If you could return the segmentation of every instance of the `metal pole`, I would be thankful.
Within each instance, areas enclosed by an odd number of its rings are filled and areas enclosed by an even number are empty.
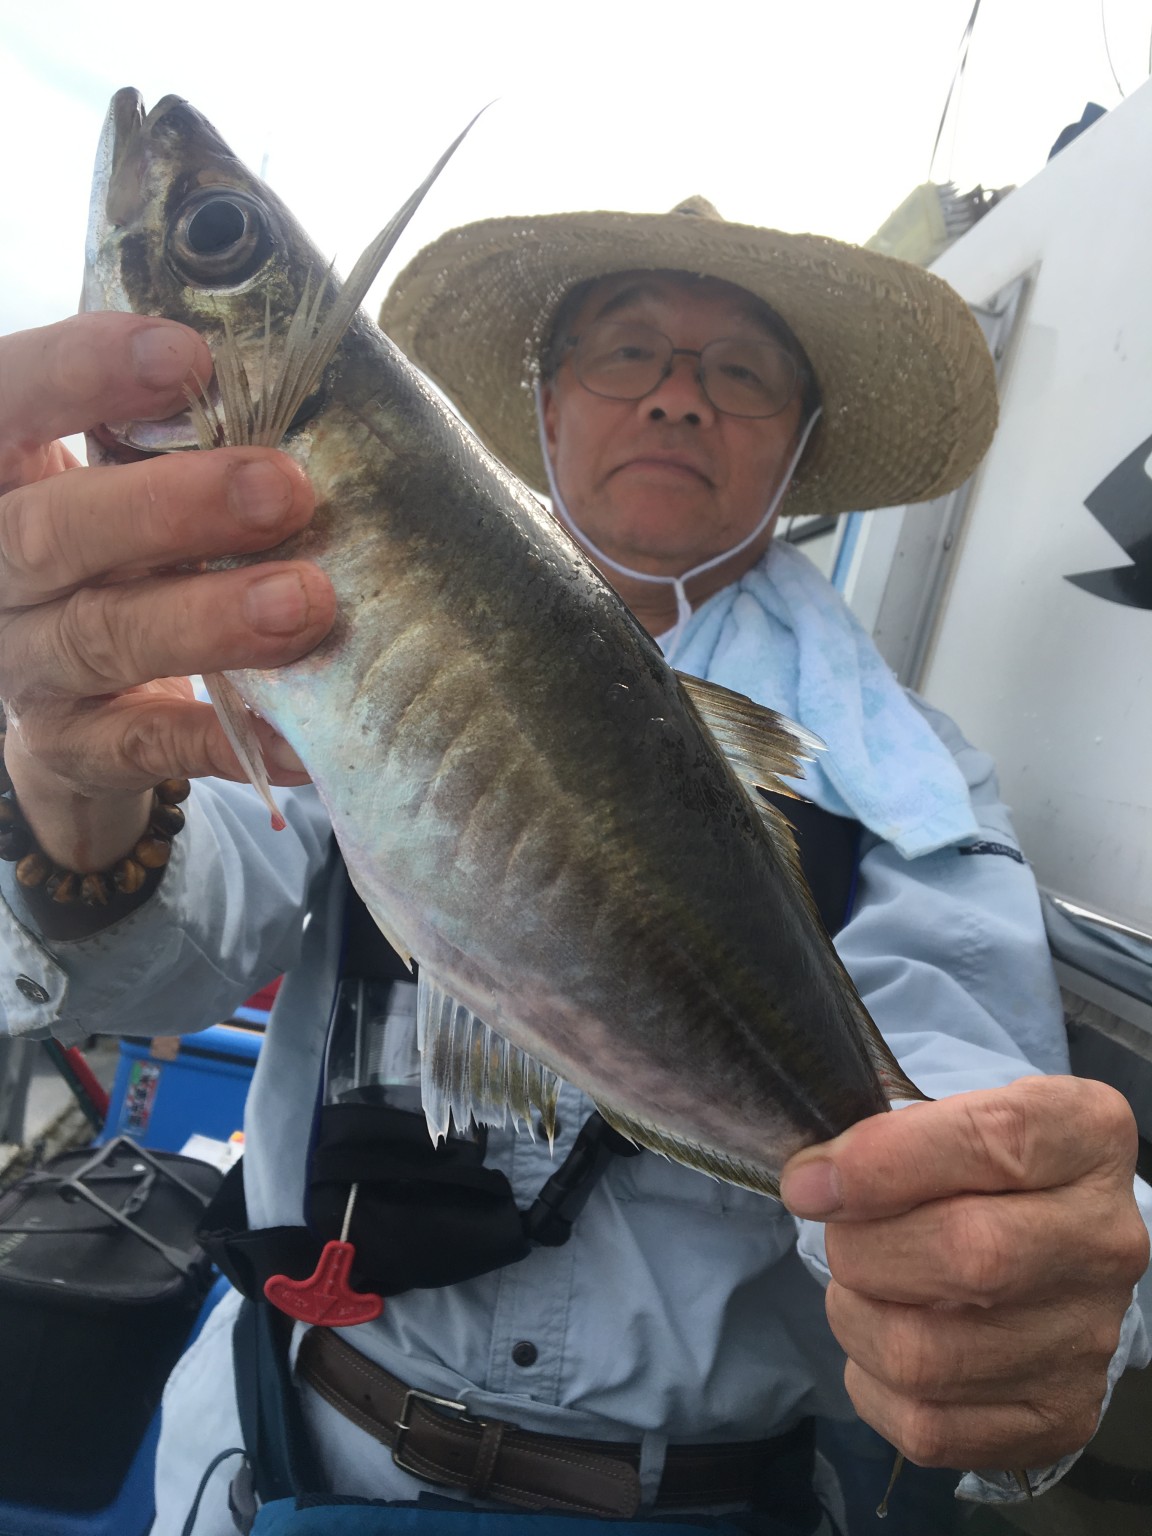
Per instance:
[[[23,1141],[27,1098],[32,1071],[36,1042],[8,1037],[0,1037],[0,1143],[20,1145]]]

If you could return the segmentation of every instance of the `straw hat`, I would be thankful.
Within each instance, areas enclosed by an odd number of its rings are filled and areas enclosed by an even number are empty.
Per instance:
[[[791,234],[727,222],[703,198],[691,198],[665,215],[592,212],[480,221],[448,232],[420,252],[396,279],[381,308],[380,325],[453,402],[496,456],[537,491],[545,488],[532,387],[556,311],[566,292],[586,279],[637,269],[675,269],[722,279],[748,290],[783,317],[813,364],[824,409],[784,504],[787,514],[836,513],[931,499],[957,486],[972,472],[989,446],[998,417],[993,364],[980,329],[963,300],[946,283],[919,267],[823,237]]]

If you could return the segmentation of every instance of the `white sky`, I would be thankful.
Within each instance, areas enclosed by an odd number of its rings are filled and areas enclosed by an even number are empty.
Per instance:
[[[488,215],[598,207],[661,210],[698,191],[730,218],[863,240],[928,172],[931,148],[972,0],[663,0],[486,0],[421,0],[405,4],[148,4],[59,1],[4,6],[0,31],[0,133],[5,169],[0,209],[0,331],[56,320],[76,308],[91,164],[104,112],[115,88],[135,84],[150,107],[164,93],[183,94],[211,119],[238,155],[257,171],[267,156],[267,178],[324,250],[344,271],[463,124],[483,103],[497,99],[428,197],[369,302],[369,309],[409,255],[445,228]],[[1091,98],[1110,108],[1120,100],[1105,53],[1100,0],[983,0],[962,91],[949,116],[933,179],[990,185],[1024,181],[1041,168],[1053,139]],[[1103,0],[1113,62],[1125,92],[1135,90],[1148,75],[1152,0]]]

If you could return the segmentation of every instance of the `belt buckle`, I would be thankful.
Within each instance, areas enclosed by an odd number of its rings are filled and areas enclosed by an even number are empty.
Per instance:
[[[422,1390],[409,1388],[406,1392],[395,1428],[395,1437],[392,1447],[394,1465],[428,1482],[428,1473],[418,1470],[402,1459],[401,1453],[406,1436],[412,1427],[408,1420],[410,1406],[414,1398],[443,1410],[453,1412],[470,1422],[480,1424],[485,1421],[470,1418],[465,1404],[438,1396]]]

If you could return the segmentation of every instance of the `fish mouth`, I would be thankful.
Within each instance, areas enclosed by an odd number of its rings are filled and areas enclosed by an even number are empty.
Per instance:
[[[191,409],[159,421],[103,422],[88,430],[87,434],[102,465],[135,463],[172,453],[197,449],[203,446],[198,435]],[[321,386],[303,401],[285,430],[283,438],[288,439],[312,420],[323,408],[327,401],[327,391]],[[218,381],[213,377],[206,386],[202,399],[209,422],[220,422],[225,418]]]
[[[106,423],[102,423],[86,430],[90,458],[93,457],[93,446],[96,450],[95,456],[101,465],[127,465],[161,457],[165,450],[157,448],[148,450],[136,447],[120,434],[123,430]]]
[[[113,231],[130,222],[141,211],[147,196],[147,153],[151,128],[174,108],[187,105],[180,96],[164,96],[146,115],[141,92],[130,86],[115,92],[105,117],[95,157],[85,250],[85,269],[80,308],[81,312],[108,310],[130,311],[132,306],[114,270],[101,258]]]
[[[89,435],[97,444],[101,462],[131,463],[172,453],[199,448],[201,444],[192,409],[188,408],[162,420],[106,421],[89,430]],[[219,385],[213,376],[204,387],[200,398],[210,421],[219,421],[223,415]]]
[[[170,94],[163,97],[145,114],[142,94],[132,86],[116,91],[109,106],[98,158],[106,157],[108,173],[104,197],[104,211],[110,225],[122,225],[138,214],[143,193],[137,151],[142,150],[152,129],[172,110],[188,106],[183,98]]]

